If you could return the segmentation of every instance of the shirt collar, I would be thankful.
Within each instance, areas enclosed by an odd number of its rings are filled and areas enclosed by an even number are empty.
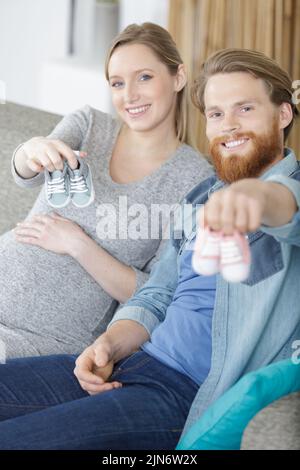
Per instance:
[[[284,148],[284,157],[277,163],[271,167],[260,176],[260,179],[264,180],[270,176],[276,174],[281,174],[287,176],[291,175],[294,171],[296,171],[298,164],[296,157],[293,151],[289,148]]]

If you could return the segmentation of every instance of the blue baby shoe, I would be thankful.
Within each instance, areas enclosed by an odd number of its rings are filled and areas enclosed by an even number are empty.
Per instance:
[[[68,165],[66,160],[64,160],[64,165],[63,170],[56,170],[50,173],[45,167],[45,193],[48,204],[54,208],[60,208],[64,207],[69,203],[71,198],[70,193],[70,188],[68,170]]]
[[[69,177],[70,181],[70,194],[72,202],[76,207],[82,208],[86,207],[91,204],[94,200],[95,195],[90,167],[84,160],[84,159],[79,157],[79,151],[73,151],[76,155],[78,162],[78,168],[74,170],[69,167],[68,168]]]

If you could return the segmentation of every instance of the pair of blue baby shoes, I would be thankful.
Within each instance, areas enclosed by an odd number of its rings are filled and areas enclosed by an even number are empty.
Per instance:
[[[77,207],[82,208],[86,207],[93,202],[95,196],[90,167],[84,160],[85,159],[79,157],[79,151],[74,151],[78,162],[78,166],[76,170],[72,170],[65,159],[63,170],[57,170],[50,172],[45,168],[45,187],[46,199],[49,205],[55,208],[62,208],[69,204],[70,200]]]

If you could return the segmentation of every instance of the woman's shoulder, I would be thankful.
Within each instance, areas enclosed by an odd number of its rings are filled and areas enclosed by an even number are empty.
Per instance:
[[[178,152],[178,158],[174,162],[179,171],[181,171],[185,174],[200,175],[198,174],[210,176],[214,172],[213,167],[209,162],[207,157],[203,154],[189,145],[184,143],[179,147]]]
[[[102,111],[93,107],[88,104],[86,104],[65,116],[62,122],[65,126],[75,124],[80,127],[84,134],[89,134],[94,131],[99,138],[108,137],[114,133],[117,126],[118,126],[118,122],[113,116],[108,113]]]
[[[90,122],[92,121],[95,126],[99,129],[99,128],[106,132],[106,133],[113,132],[116,127],[117,125],[118,127],[118,122],[116,118],[115,118],[110,114],[106,112],[104,112],[91,106],[87,104],[85,106],[81,108],[81,112],[84,113],[87,118]]]

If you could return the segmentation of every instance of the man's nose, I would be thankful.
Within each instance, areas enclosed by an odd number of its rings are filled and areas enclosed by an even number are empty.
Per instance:
[[[227,115],[225,114],[222,124],[222,131],[225,133],[231,133],[236,131],[240,129],[240,124],[238,120],[234,115],[230,114]]]

